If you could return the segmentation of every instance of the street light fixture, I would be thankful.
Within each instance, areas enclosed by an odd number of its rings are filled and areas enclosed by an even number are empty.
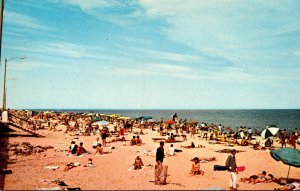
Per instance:
[[[6,107],[6,72],[7,62],[8,62],[15,59],[26,59],[26,57],[13,57],[15,58],[6,59],[5,57],[5,63],[4,74],[4,78],[3,93],[3,102],[2,111],[5,111]]]

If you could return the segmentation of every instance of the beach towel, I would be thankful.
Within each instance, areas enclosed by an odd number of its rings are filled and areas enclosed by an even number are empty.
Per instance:
[[[55,170],[59,168],[59,166],[47,166],[44,168],[48,169]]]
[[[36,191],[40,190],[61,190],[60,187],[53,187],[49,188],[38,188],[34,190],[38,190]]]
[[[239,166],[241,167],[237,167],[236,170],[238,172],[242,172],[247,168],[244,166]]]
[[[141,169],[137,170],[135,170],[133,165],[127,170],[130,171],[140,171],[144,169],[145,167],[146,166],[142,166]]]

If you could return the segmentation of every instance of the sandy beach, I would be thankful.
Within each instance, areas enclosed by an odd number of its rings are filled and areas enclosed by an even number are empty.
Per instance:
[[[36,130],[46,137],[30,137],[20,136],[8,138],[7,143],[12,144],[16,142],[20,143],[24,142],[28,142],[32,145],[52,146],[52,149],[48,149],[38,153],[34,153],[28,156],[13,156],[10,150],[9,154],[7,167],[13,174],[1,175],[4,180],[4,190],[34,190],[40,188],[50,188],[59,187],[54,180],[60,180],[69,185],[60,188],[79,188],[83,190],[170,190],[229,189],[229,173],[226,171],[213,171],[214,165],[225,165],[226,158],[230,154],[217,152],[216,151],[222,149],[231,149],[233,148],[224,144],[212,144],[215,142],[199,139],[197,133],[193,139],[187,133],[187,141],[172,143],[175,148],[182,149],[183,152],[176,152],[174,156],[166,157],[163,164],[168,166],[168,173],[166,185],[154,185],[154,175],[155,155],[147,154],[146,151],[152,151],[155,153],[159,146],[159,142],[154,142],[152,138],[156,138],[161,137],[158,132],[150,129],[144,129],[144,135],[139,135],[144,143],[140,146],[130,146],[128,141],[125,145],[121,142],[108,143],[104,150],[113,152],[105,155],[94,155],[95,150],[91,145],[98,135],[86,136],[72,136],[62,131],[55,131],[46,129]],[[289,167],[281,162],[275,161],[270,154],[270,150],[254,150],[249,146],[234,146],[236,150],[241,151],[236,156],[237,166],[245,166],[245,170],[237,174],[239,190],[272,190],[281,186],[275,182],[255,184],[240,182],[239,178],[246,177],[265,171],[272,174],[277,178],[286,178]],[[201,163],[201,168],[204,172],[204,175],[190,175],[189,173],[193,162],[190,160],[196,157],[216,157],[215,161]],[[85,156],[70,156],[68,152],[68,147],[73,139],[76,143],[83,142],[86,150],[91,153]],[[137,154],[142,158],[145,168],[141,170],[129,170]],[[289,178],[300,178],[300,170],[291,166]],[[182,145],[188,145],[192,142],[205,146],[205,148],[197,148],[189,149],[181,148]],[[67,171],[63,171],[66,164],[71,162],[79,162],[80,166]],[[88,163],[88,158],[92,158],[94,165],[93,167],[82,167]],[[125,134],[125,139],[130,140],[134,134],[129,132]],[[59,168],[54,170],[45,168],[47,166],[58,166]],[[166,153],[171,143],[165,143],[164,148]],[[275,141],[275,149],[279,148],[279,143]],[[63,124],[57,129],[64,128]],[[132,131],[139,131],[135,127]],[[18,130],[20,134],[27,134]],[[112,140],[110,136],[107,141]]]

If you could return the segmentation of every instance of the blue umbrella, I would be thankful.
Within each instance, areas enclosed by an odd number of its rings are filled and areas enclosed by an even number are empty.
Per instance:
[[[143,120],[141,119],[145,120],[148,120],[153,118],[150,116],[142,116],[136,119]]]
[[[99,117],[95,117],[97,118],[93,118],[92,121],[93,122],[102,121],[103,119]]]
[[[95,122],[99,125],[106,125],[110,123],[107,121],[97,121],[99,122]]]
[[[300,167],[300,150],[299,150],[292,148],[281,148],[283,149],[274,150],[270,153],[273,158],[278,161],[281,161],[285,164],[289,165],[289,168],[287,177],[288,179],[290,168],[290,166],[299,167]]]

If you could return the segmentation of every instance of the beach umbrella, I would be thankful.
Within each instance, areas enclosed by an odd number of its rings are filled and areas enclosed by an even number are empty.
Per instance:
[[[118,119],[128,120],[132,118],[130,117],[119,117]]]
[[[194,120],[190,120],[188,123],[188,124],[193,125],[193,124],[197,124],[198,122]]]
[[[95,117],[97,118],[93,118],[92,121],[93,122],[102,121],[103,119],[99,117]]]
[[[272,150],[270,153],[273,158],[278,161],[282,161],[284,164],[289,165],[289,168],[287,176],[288,179],[290,168],[290,166],[298,167],[299,169],[300,165],[300,150],[299,150],[292,148],[283,148],[276,150]]]
[[[268,126],[267,128],[262,131],[261,135],[263,139],[266,139],[270,137],[274,136],[278,133],[279,129],[277,126]]]
[[[153,119],[148,119],[147,122],[152,123],[157,122]]]
[[[279,127],[278,127],[275,125],[274,125],[267,126],[267,129],[275,136],[279,131]]]
[[[163,122],[166,124],[174,124],[176,122],[172,120],[167,120]]]
[[[148,120],[153,118],[150,116],[142,116],[136,119],[143,120]]]
[[[112,115],[107,115],[112,118],[117,118],[122,116],[119,114],[110,114]]]
[[[102,125],[106,125],[110,123],[107,121],[99,121],[95,123],[97,123],[97,124],[101,126]]]

